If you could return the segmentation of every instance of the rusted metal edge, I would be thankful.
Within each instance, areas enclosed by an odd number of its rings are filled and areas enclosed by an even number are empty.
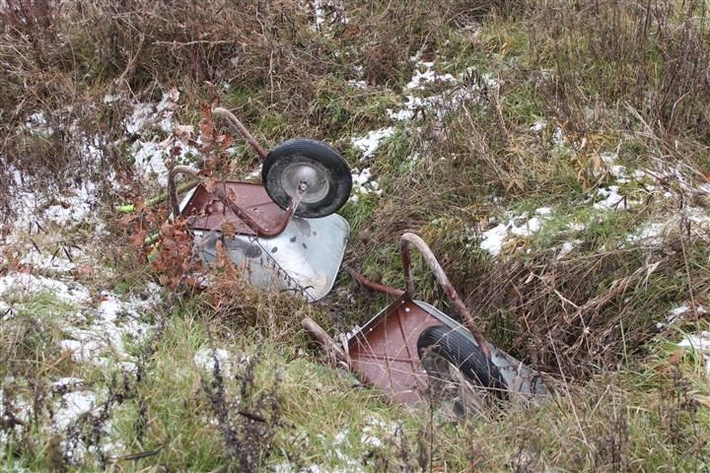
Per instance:
[[[180,213],[176,190],[175,179],[176,174],[187,174],[198,179],[198,183],[202,185],[205,191],[216,199],[222,202],[224,206],[228,208],[260,237],[273,237],[283,232],[293,216],[307,190],[302,185],[297,189],[296,196],[292,199],[281,220],[274,228],[264,228],[245,211],[231,200],[226,192],[226,186],[217,184],[213,186],[213,191],[209,191],[205,185],[205,178],[199,175],[199,171],[189,166],[179,165],[172,168],[168,174],[168,187],[170,210],[174,216],[178,216]]]

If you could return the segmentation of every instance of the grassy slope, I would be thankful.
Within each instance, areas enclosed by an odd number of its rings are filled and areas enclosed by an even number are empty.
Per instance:
[[[623,2],[529,2],[512,9],[504,2],[403,2],[402,6],[350,1],[345,10],[333,8],[320,32],[313,31],[314,11],[286,0],[237,10],[214,0],[198,10],[187,3],[138,2],[131,11],[107,1],[59,15],[39,2],[8,2],[10,6],[35,5],[3,16],[1,98],[4,141],[0,156],[25,172],[44,178],[50,189],[81,171],[99,177],[109,167],[126,170],[132,159],[121,121],[131,111],[126,101],[104,102],[106,92],[158,101],[162,91],[177,85],[186,99],[178,114],[181,123],[198,126],[201,106],[212,100],[205,80],[215,84],[222,105],[235,110],[265,147],[297,135],[333,142],[353,167],[370,167],[383,193],[363,195],[342,210],[354,229],[345,264],[387,284],[402,286],[395,241],[408,228],[425,237],[491,337],[503,347],[550,374],[555,393],[550,403],[531,410],[510,408],[489,422],[473,419],[456,422],[431,409],[414,410],[394,405],[328,364],[297,324],[304,316],[313,317],[332,333],[363,323],[388,301],[364,293],[343,275],[326,303],[310,307],[283,296],[262,293],[225,278],[202,295],[176,288],[142,319],[158,327],[151,337],[131,347],[139,375],[72,362],[57,346],[64,335],[61,320],[77,310],[44,294],[7,300],[15,315],[1,326],[3,399],[33,405],[20,433],[8,436],[2,469],[151,471],[298,470],[316,464],[324,471],[544,471],[701,470],[708,460],[709,388],[701,357],[677,348],[673,341],[706,327],[699,305],[707,304],[708,270],[707,229],[678,210],[692,207],[706,214],[706,193],[697,190],[707,174],[710,137],[706,14],[700,2],[641,7]],[[112,270],[73,274],[94,291],[106,288],[127,296],[156,276],[131,246],[132,228],[109,220],[114,243],[94,256]],[[613,152],[628,169],[674,167],[686,169],[686,182],[673,178],[632,180],[619,186],[642,203],[614,212],[596,212],[587,201],[616,180],[600,156]],[[81,419],[62,432],[47,431],[54,393],[48,383],[69,375],[80,376],[97,394],[98,414]],[[539,233],[511,240],[496,259],[477,248],[477,236],[508,218],[546,206],[555,213]],[[433,83],[418,94],[447,100],[421,110],[411,122],[392,121],[386,110],[406,108],[407,84],[415,74],[426,72],[425,60],[438,72],[454,75],[456,83]],[[53,127],[73,122],[90,137],[97,133],[108,143],[104,161],[90,162],[75,135],[28,133],[21,125],[29,114],[42,110]],[[396,130],[365,163],[350,140],[387,125]],[[662,245],[627,245],[627,236],[647,222],[667,223]],[[76,465],[61,450],[66,439],[115,446],[105,453],[90,450]],[[214,345],[232,354],[216,371],[195,366],[195,354]],[[106,244],[79,227],[59,234],[90,252]],[[447,304],[422,267],[416,266],[421,299]],[[681,303],[692,309],[672,327],[657,334],[656,324]],[[227,167],[236,174],[250,169],[254,160],[239,147]],[[7,250],[0,275],[22,266],[15,257],[28,247]],[[556,260],[563,243],[580,240],[568,258]],[[2,430],[11,431],[12,409],[4,408]],[[106,186],[106,208],[122,197]],[[175,277],[169,258],[162,273]],[[152,190],[136,188],[135,195],[146,197]]]

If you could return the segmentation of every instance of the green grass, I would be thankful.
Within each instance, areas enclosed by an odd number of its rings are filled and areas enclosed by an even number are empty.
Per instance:
[[[46,292],[3,294],[13,313],[0,314],[1,435],[1,470],[58,471],[303,471],[313,465],[323,471],[701,471],[709,461],[710,393],[703,355],[676,346],[685,335],[708,329],[706,314],[691,311],[671,327],[658,331],[671,310],[685,303],[707,306],[709,257],[707,230],[680,217],[686,206],[708,209],[701,195],[691,195],[674,177],[618,183],[599,166],[599,153],[618,150],[618,163],[632,171],[661,163],[690,172],[691,182],[704,182],[707,172],[708,117],[706,2],[668,2],[645,9],[631,2],[529,2],[514,8],[504,2],[346,2],[345,23],[333,11],[320,31],[314,30],[313,12],[294,0],[235,9],[212,0],[202,6],[138,2],[130,10],[102,1],[88,8],[69,7],[39,30],[35,10],[20,9],[28,18],[20,21],[2,11],[0,113],[4,135],[0,161],[44,179],[37,186],[55,190],[63,175],[85,178],[113,167],[122,172],[115,179],[130,179],[131,145],[123,135],[128,99],[159,101],[165,89],[180,88],[179,122],[198,126],[202,107],[215,99],[235,112],[266,149],[297,135],[326,141],[341,152],[351,167],[370,167],[383,193],[363,195],[340,210],[352,228],[344,265],[392,287],[404,288],[398,241],[404,231],[415,231],[427,241],[454,285],[498,345],[549,375],[553,393],[547,403],[531,408],[509,406],[486,421],[476,417],[455,420],[434,405],[400,406],[331,363],[298,323],[312,316],[332,335],[363,324],[393,300],[359,287],[342,271],[330,296],[314,306],[243,285],[229,270],[215,271],[211,289],[164,291],[164,301],[139,316],[156,327],[146,340],[125,340],[137,372],[111,361],[106,367],[77,363],[58,346],[77,313],[91,311]],[[96,236],[88,224],[50,230],[87,250],[88,260],[108,269],[73,273],[94,295],[105,289],[126,299],[159,276],[130,242],[136,224],[113,220],[113,202],[147,196],[137,182],[126,195],[108,189],[102,214],[111,214],[107,235]],[[387,110],[400,110],[411,91],[402,89],[418,66],[411,58],[417,54],[437,71],[468,79],[476,94],[437,117],[431,110],[411,121],[392,123]],[[553,209],[537,233],[517,238],[496,258],[479,248],[477,234],[511,215],[531,214],[541,206]],[[96,410],[61,433],[49,429],[63,395],[50,384],[64,376],[80,376],[97,398]],[[450,313],[450,303],[419,256],[412,252],[417,296]],[[48,251],[59,243],[35,234],[2,251],[0,274],[32,270],[17,260],[33,243]],[[362,164],[351,139],[391,125],[397,131],[382,142],[373,161]],[[638,203],[612,212],[593,209],[595,190],[611,185]],[[62,439],[114,444],[106,455],[93,450],[75,464],[62,457]],[[637,247],[628,238],[647,222],[670,222],[662,245]],[[97,163],[79,155],[81,136],[101,136],[112,153]],[[25,129],[24,118],[38,111],[70,130],[56,135]],[[250,173],[258,160],[237,136],[230,171]],[[230,353],[218,372],[196,366],[195,355],[215,347]],[[470,9],[481,29],[461,31],[454,24]],[[12,430],[8,418],[26,405],[22,429]],[[480,91],[484,81],[470,70],[492,77],[501,89]],[[126,103],[103,104],[105,93],[126,93]],[[422,98],[447,91],[438,84],[414,93]],[[0,166],[0,182],[11,182],[10,166]],[[675,192],[669,200],[647,192],[652,188]],[[572,240],[575,249],[559,260],[559,248]],[[530,128],[541,119],[547,123],[540,132]],[[562,146],[554,142],[558,130],[566,137]]]

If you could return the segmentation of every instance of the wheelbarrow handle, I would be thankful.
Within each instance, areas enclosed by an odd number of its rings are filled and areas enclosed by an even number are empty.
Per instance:
[[[405,294],[410,298],[414,298],[414,284],[411,269],[411,262],[409,246],[414,245],[422,254],[426,263],[432,270],[439,284],[443,287],[454,307],[455,312],[459,315],[486,355],[490,358],[490,353],[487,342],[481,331],[477,330],[475,322],[472,315],[460,297],[431,250],[424,240],[420,237],[412,233],[405,233],[401,236],[400,243],[400,250],[402,261],[405,280]]]
[[[181,165],[172,167],[168,174],[168,178],[167,189],[169,206],[168,211],[173,214],[173,219],[179,216],[180,212],[177,193],[178,193],[177,187],[175,183],[175,178],[177,174],[187,174],[197,179],[202,180],[202,179],[199,175],[199,171],[191,166]]]
[[[215,107],[212,111],[213,115],[227,119],[239,132],[247,142],[256,152],[259,156],[261,161],[265,160],[267,156],[267,153],[248,130],[232,112],[222,107]]]

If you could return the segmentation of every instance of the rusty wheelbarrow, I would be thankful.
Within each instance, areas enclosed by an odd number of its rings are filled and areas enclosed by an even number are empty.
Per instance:
[[[198,170],[187,166],[175,166],[168,175],[168,190],[172,214],[186,218],[194,236],[195,245],[202,260],[208,264],[217,258],[217,241],[221,242],[233,264],[240,269],[250,283],[256,286],[272,290],[297,292],[310,301],[319,300],[329,292],[339,271],[349,234],[349,223],[336,213],[348,199],[352,186],[352,176],[347,164],[336,151],[324,143],[308,139],[293,139],[280,144],[267,153],[234,115],[226,109],[215,108],[212,115],[225,118],[238,130],[262,161],[262,184],[204,179]],[[179,174],[188,174],[200,180],[199,184],[188,192],[179,204],[174,178]]]
[[[426,243],[417,235],[406,233],[401,237],[400,246],[406,286],[404,291],[368,281],[356,273],[352,273],[356,280],[368,288],[396,295],[397,299],[367,322],[364,327],[347,336],[339,345],[311,319],[304,319],[303,324],[335,357],[338,361],[357,374],[364,383],[380,388],[389,398],[401,403],[412,404],[432,401],[432,394],[436,399],[452,401],[456,413],[474,412],[485,413],[487,408],[503,399],[515,402],[528,403],[539,399],[548,392],[540,375],[507,353],[486,341],[481,333],[475,330],[473,318]],[[410,245],[414,245],[423,255],[425,261],[448,296],[463,324],[425,302],[414,300],[414,287],[410,262]]]

